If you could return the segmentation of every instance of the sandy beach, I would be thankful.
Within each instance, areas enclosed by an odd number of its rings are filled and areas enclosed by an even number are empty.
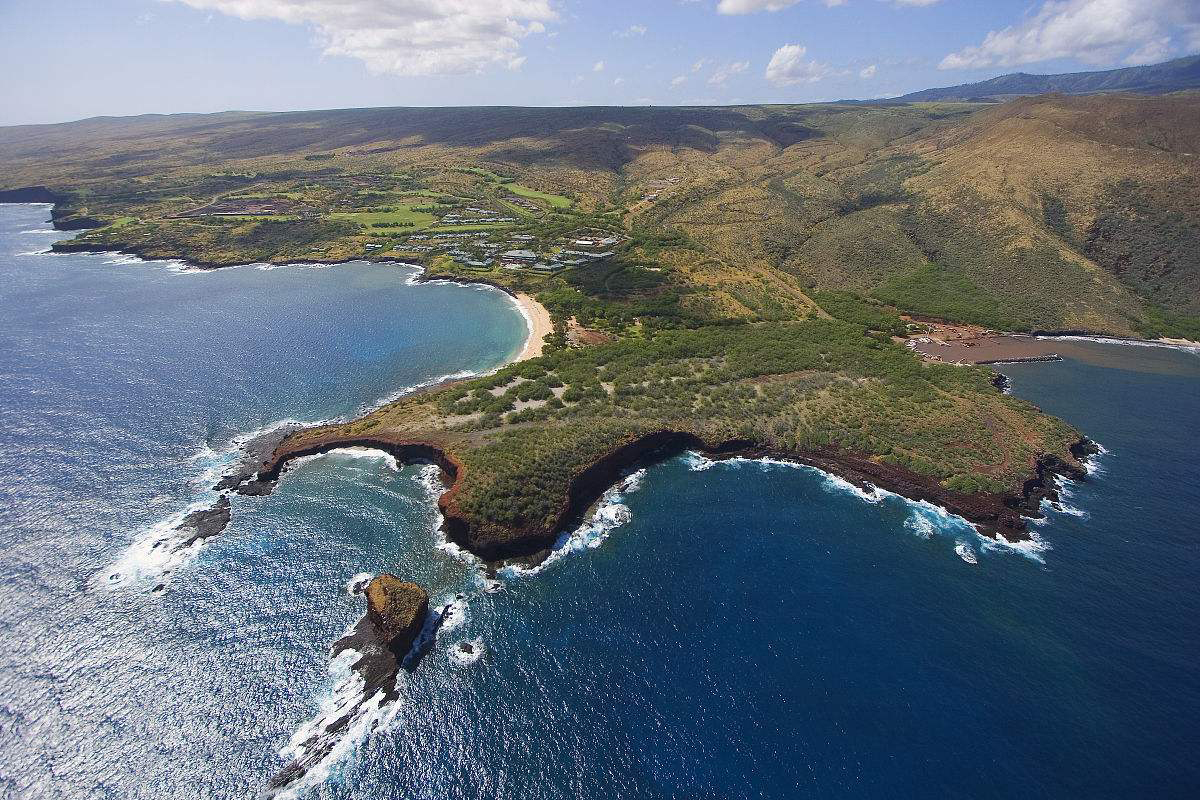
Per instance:
[[[948,363],[973,364],[1000,363],[1015,361],[1052,360],[1058,355],[1061,342],[1027,336],[992,334],[972,338],[952,339],[943,339],[931,337],[918,337],[910,342],[910,347],[927,358]]]
[[[530,295],[523,293],[516,293],[515,298],[522,314],[525,318],[529,329],[529,335],[522,350],[515,360],[521,361],[540,356],[543,351],[544,341],[547,336],[553,332],[553,326],[550,314],[546,308]]]

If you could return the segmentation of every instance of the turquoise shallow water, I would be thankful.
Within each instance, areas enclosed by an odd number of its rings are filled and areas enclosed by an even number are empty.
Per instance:
[[[151,578],[109,587],[101,579],[153,526],[206,497],[196,479],[219,464],[230,439],[285,418],[314,419],[349,414],[398,388],[464,369],[487,369],[515,351],[525,330],[510,302],[495,293],[454,286],[406,286],[403,268],[362,266],[176,274],[166,265],[105,263],[113,257],[17,255],[46,245],[43,208],[0,208],[0,497],[0,689],[0,787],[11,797],[251,797],[286,761],[278,752],[354,686],[343,665],[329,663],[328,647],[363,611],[345,586],[354,575],[389,569],[425,582],[438,599],[468,598],[415,673],[401,677],[399,701],[370,717],[302,792],[314,797],[529,798],[606,797],[1194,797],[1199,787],[1200,678],[1194,660],[1200,649],[1200,470],[1195,461],[1200,413],[1200,357],[1177,351],[1072,342],[1062,363],[1005,366],[1017,392],[1070,421],[1107,447],[1091,480],[1071,486],[1065,509],[1048,513],[1034,551],[991,549],[958,521],[895,497],[867,498],[813,470],[752,462],[717,464],[685,456],[637,475],[536,574],[502,573],[503,590],[487,594],[474,567],[440,547],[420,468],[397,470],[384,459],[334,454],[302,463],[265,499],[237,499],[230,529],[178,567],[163,595],[150,593]],[[469,665],[452,657],[458,642],[475,641],[484,655]]]

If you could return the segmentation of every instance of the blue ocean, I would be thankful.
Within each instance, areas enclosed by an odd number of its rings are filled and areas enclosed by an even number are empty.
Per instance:
[[[149,546],[187,512],[213,504],[211,487],[250,435],[285,423],[349,417],[407,387],[498,366],[520,349],[527,327],[510,299],[492,289],[415,282],[405,265],[244,267],[208,272],[105,254],[43,255],[52,240],[46,206],[0,206],[0,798],[256,798],[314,734],[354,707],[353,724],[287,796],[319,798],[549,798],[1200,797],[1200,355],[1180,350],[1064,340],[1061,363],[1001,366],[1016,393],[1065,418],[1103,446],[1088,479],[1070,485],[1025,547],[999,547],[936,507],[861,492],[813,469],[755,461],[712,462],[689,454],[629,476],[539,569],[487,575],[437,534],[436,476],[370,452],[342,451],[302,461],[268,498],[234,498],[232,524],[208,542],[165,560]],[[416,580],[453,611],[414,672],[400,674],[396,701],[363,706],[348,661],[329,652],[365,610],[355,583],[384,570]]]

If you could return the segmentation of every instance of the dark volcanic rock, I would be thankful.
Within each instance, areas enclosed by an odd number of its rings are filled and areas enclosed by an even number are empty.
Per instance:
[[[56,230],[68,231],[92,229],[106,226],[104,221],[88,216],[76,214],[73,210],[56,207],[51,211],[51,220]]]
[[[512,526],[482,525],[462,512],[456,502],[464,468],[440,443],[377,436],[341,435],[336,432],[298,442],[285,440],[260,468],[255,479],[238,488],[244,494],[269,492],[289,461],[340,447],[358,446],[384,450],[403,463],[430,462],[439,465],[452,485],[437,501],[443,517],[443,529],[448,539],[492,564],[511,559],[539,561],[549,553],[561,531],[573,528],[605,491],[631,469],[651,465],[686,450],[694,450],[716,459],[736,457],[767,457],[810,465],[838,476],[859,487],[876,486],[912,499],[935,503],[975,524],[983,534],[1012,541],[1031,539],[1022,512],[1036,518],[1039,500],[1053,490],[1057,476],[1077,479],[1085,474],[1081,468],[1049,455],[1032,466],[1030,480],[1008,493],[960,493],[941,486],[937,479],[901,467],[833,447],[798,451],[776,451],[748,440],[734,439],[710,443],[691,433],[663,430],[624,441],[572,477],[565,497],[553,520]]]
[[[334,643],[331,654],[335,659],[348,650],[357,655],[351,668],[361,680],[361,692],[341,702],[321,717],[309,736],[299,747],[299,755],[270,780],[264,794],[270,798],[293,786],[311,770],[330,756],[355,724],[369,722],[381,692],[385,703],[395,699],[397,678],[401,670],[414,670],[422,654],[429,647],[446,610],[431,617],[428,610],[428,594],[421,587],[388,574],[383,574],[371,580],[366,589],[368,612],[348,634]]]
[[[255,496],[269,493],[270,488],[258,485],[256,481],[251,480],[256,474],[261,463],[268,458],[286,437],[302,427],[296,424],[285,424],[275,428],[249,440],[242,445],[243,454],[237,463],[230,470],[213,488],[218,491],[235,490],[240,494]]]
[[[59,203],[65,198],[43,186],[36,186],[5,190],[0,190],[0,203]]]
[[[221,533],[228,524],[231,518],[230,500],[223,494],[211,509],[194,511],[185,516],[177,529],[184,533],[191,531],[191,535],[180,540],[179,547],[186,547]]]

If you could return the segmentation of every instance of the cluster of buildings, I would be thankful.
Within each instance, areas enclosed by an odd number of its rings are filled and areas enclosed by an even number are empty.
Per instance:
[[[550,274],[572,266],[577,266],[611,257],[615,251],[610,249],[621,242],[621,237],[606,233],[598,235],[572,236],[548,248],[537,248],[537,237],[529,234],[510,234],[498,242],[483,234],[439,234],[410,236],[409,241],[419,239],[424,240],[475,237],[470,241],[457,245],[453,243],[407,244],[403,249],[415,252],[444,252],[458,263],[470,269],[485,271],[498,266],[502,269]]]
[[[515,196],[505,197],[506,202],[532,212],[541,212],[543,209],[535,203],[525,198],[513,195]]]
[[[679,183],[681,178],[677,176],[673,176],[668,178],[649,181],[647,185],[649,190],[642,197],[640,203],[645,204],[649,204],[654,202],[659,198],[661,191]]]
[[[478,207],[469,207],[460,212],[450,212],[444,215],[432,225],[455,225],[476,224],[511,223],[517,220],[513,217],[503,215],[499,212],[490,209]]]

